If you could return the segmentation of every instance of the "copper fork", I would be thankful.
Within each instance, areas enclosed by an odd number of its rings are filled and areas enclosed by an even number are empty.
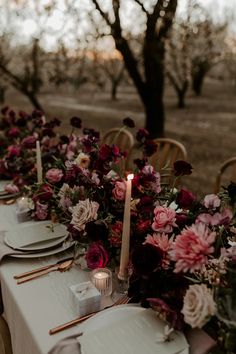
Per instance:
[[[103,309],[89,314],[75,319],[58,326],[54,328],[49,330],[49,334],[52,335],[61,331],[69,328],[86,320],[98,313],[102,311],[111,307],[119,305],[126,304],[130,301],[131,298],[126,295],[124,295],[121,297],[110,306],[106,307]]]
[[[16,281],[18,285],[32,280],[48,274],[51,272],[56,271],[64,272],[70,269],[74,261],[75,260],[71,259],[58,264],[53,268],[48,268],[45,270],[40,272],[26,277]]]

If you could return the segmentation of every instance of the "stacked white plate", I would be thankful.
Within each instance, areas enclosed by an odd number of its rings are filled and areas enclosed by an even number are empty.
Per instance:
[[[15,193],[10,193],[6,191],[5,190],[5,186],[10,183],[11,183],[10,179],[9,181],[5,180],[1,180],[3,181],[0,181],[0,200],[5,199],[13,198],[17,197],[20,193],[19,192]]]
[[[42,221],[40,222],[32,222],[28,223],[20,224],[9,229],[6,233],[4,241],[8,246],[15,250],[21,251],[21,254],[15,255],[14,256],[26,258],[29,258],[45,256],[57,253],[64,250],[70,246],[71,246],[71,242],[65,242],[68,237],[68,232],[63,224],[53,224],[49,221]]]

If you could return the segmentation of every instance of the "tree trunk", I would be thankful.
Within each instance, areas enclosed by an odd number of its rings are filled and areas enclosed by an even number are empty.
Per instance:
[[[192,89],[197,96],[200,96],[202,92],[203,83],[206,75],[210,68],[210,66],[208,62],[199,62],[195,64],[193,62],[192,75]]]
[[[178,98],[178,103],[177,107],[181,109],[185,108],[185,93],[181,90],[177,92]]]
[[[192,88],[193,90],[196,95],[196,96],[200,96],[202,92],[203,82],[204,82],[205,74],[203,76],[203,74],[199,72],[195,74],[192,79]]]
[[[145,106],[144,104],[146,116],[146,124],[145,128],[149,131],[151,139],[152,138],[162,137],[164,134],[164,119],[165,121],[164,106],[162,96],[161,96],[157,93],[152,92],[146,99]]]
[[[150,133],[152,138],[158,137],[162,137],[164,134],[164,123],[165,119],[163,99],[164,89],[164,62],[165,52],[164,41],[158,41],[154,34],[154,37],[149,38],[145,41],[144,50],[144,61],[146,84],[144,88],[143,97],[143,101],[145,109],[146,115],[146,128]]]
[[[186,94],[189,84],[190,83],[186,80],[183,85],[181,89],[176,90],[178,97],[178,108],[182,109],[185,108],[185,98]]]
[[[6,90],[5,87],[1,86],[0,87],[0,102],[2,105],[5,101],[5,94]]]
[[[117,82],[113,81],[112,80],[111,94],[111,98],[113,101],[117,100],[117,92],[118,86]]]
[[[38,99],[34,93],[30,92],[24,92],[24,93],[28,98],[33,105],[34,107],[35,108],[43,112],[43,109],[39,101],[38,100]]]

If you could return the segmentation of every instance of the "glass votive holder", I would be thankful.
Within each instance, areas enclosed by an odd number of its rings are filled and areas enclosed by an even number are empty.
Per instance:
[[[94,269],[91,273],[91,281],[97,289],[98,289],[102,296],[107,296],[111,295],[112,291],[112,271],[107,268],[96,268],[98,269]]]

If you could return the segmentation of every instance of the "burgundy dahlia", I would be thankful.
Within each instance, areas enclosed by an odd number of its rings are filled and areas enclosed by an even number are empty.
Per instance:
[[[174,175],[177,176],[190,175],[192,172],[193,166],[192,168],[191,164],[183,160],[177,160],[174,164]]]
[[[135,127],[135,123],[134,123],[133,119],[129,118],[131,117],[127,117],[123,119],[123,124],[126,126],[131,128]]]
[[[73,117],[70,119],[70,123],[72,127],[78,128],[80,129],[82,124],[82,120],[78,117]]]

